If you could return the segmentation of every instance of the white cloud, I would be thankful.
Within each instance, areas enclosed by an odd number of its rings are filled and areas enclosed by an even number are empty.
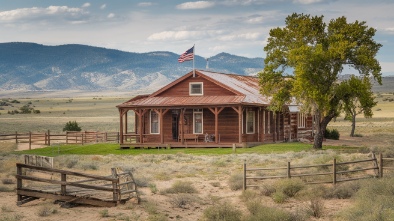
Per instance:
[[[107,15],[107,18],[111,18],[115,17],[115,14],[113,13],[111,13]]]
[[[259,33],[256,32],[252,33],[246,33],[242,34],[228,35],[220,36],[218,39],[222,41],[226,41],[243,40],[257,40],[262,35]]]
[[[230,6],[241,5],[246,6],[255,4],[256,5],[266,4],[266,0],[224,0],[219,3],[223,5]]]
[[[217,30],[213,31],[208,30],[206,31],[165,31],[153,34],[148,37],[148,40],[153,41],[177,40],[182,40],[199,39],[212,37],[217,35],[221,33],[222,32]]]
[[[293,3],[306,4],[304,5],[318,3],[322,1],[323,0],[294,0]]]
[[[13,10],[0,12],[0,22],[10,22],[38,18],[44,19],[50,17],[59,16],[67,19],[80,18],[82,15],[89,14],[82,9],[78,8],[70,8],[67,6],[50,6],[46,8],[33,7],[31,8],[21,8]]]
[[[262,16],[257,16],[255,17],[249,18],[249,19],[245,21],[248,23],[254,24],[259,23],[263,23],[264,21],[264,17]]]
[[[175,7],[178,9],[184,10],[195,9],[203,9],[212,7],[216,4],[214,2],[204,1],[198,1],[194,2],[187,2],[180,4]]]
[[[151,2],[141,2],[137,5],[139,6],[144,7],[152,6],[154,4]]]
[[[106,4],[104,4],[100,6],[100,9],[105,9],[106,8]]]
[[[86,3],[85,3],[81,6],[84,8],[90,7],[92,5],[88,2]]]

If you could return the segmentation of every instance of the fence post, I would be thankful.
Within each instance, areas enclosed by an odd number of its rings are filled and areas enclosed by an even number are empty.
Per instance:
[[[336,158],[334,158],[333,161],[333,184],[335,185],[337,181],[336,178]]]
[[[117,168],[111,168],[112,176],[114,178],[118,178],[117,182],[115,181],[112,182],[113,188],[113,201],[117,201],[120,200],[120,192],[118,196],[118,184],[119,180],[118,175],[116,169]]]
[[[66,144],[68,144],[68,131],[66,131]]]
[[[61,194],[64,195],[66,194],[66,184],[61,184]],[[63,182],[67,182],[66,175],[67,174],[62,173],[61,176],[61,181]]]
[[[29,150],[31,150],[32,136],[32,134],[30,130],[29,132]]]
[[[81,137],[81,142],[83,146],[84,144],[84,134],[82,132]],[[86,136],[85,135],[85,137],[86,137]]]
[[[15,135],[16,145],[18,142],[18,133],[19,132],[15,131]]]
[[[48,136],[47,141],[49,147],[51,145],[51,141],[50,138],[51,140],[50,134],[50,130],[48,130],[47,135]]]
[[[22,187],[22,179],[18,177],[22,175],[22,168],[21,166],[17,164],[17,176],[18,174],[17,183],[17,190],[21,189]],[[17,198],[18,202],[22,200],[22,195],[19,195],[18,193]]]
[[[290,168],[290,162],[287,162],[287,178],[291,179],[289,178],[291,178],[291,174],[290,170],[291,166]]]
[[[383,156],[381,152],[379,155],[379,178],[383,178]]]
[[[243,191],[247,190],[246,189],[246,160],[244,160],[243,169]]]

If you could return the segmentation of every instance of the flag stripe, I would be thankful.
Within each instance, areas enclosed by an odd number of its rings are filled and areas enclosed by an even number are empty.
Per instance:
[[[185,61],[193,60],[194,58],[194,46],[188,50],[179,56],[181,57],[178,58],[178,62],[181,63]]]

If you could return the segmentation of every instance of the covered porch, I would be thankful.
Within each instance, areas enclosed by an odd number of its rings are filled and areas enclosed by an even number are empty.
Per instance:
[[[225,147],[229,148],[234,147],[249,147],[272,142],[281,141],[286,139],[285,124],[286,120],[284,114],[274,114],[266,109],[266,106],[234,105],[229,105],[225,106],[198,106],[176,107],[119,107],[120,119],[120,148],[188,148],[211,147]]]

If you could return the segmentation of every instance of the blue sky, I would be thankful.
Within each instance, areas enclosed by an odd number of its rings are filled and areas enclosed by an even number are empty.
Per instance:
[[[195,44],[196,48],[196,54],[205,57],[210,57],[222,52],[249,57],[265,57],[264,47],[271,28],[283,26],[286,17],[294,12],[315,15],[323,15],[326,21],[345,15],[350,23],[356,20],[366,21],[368,26],[378,29],[375,40],[383,45],[378,55],[383,75],[394,75],[394,63],[392,55],[394,51],[394,1],[389,0],[237,0],[188,1],[182,0],[94,0],[89,1],[73,0],[0,0],[0,42],[34,42],[47,45],[76,44],[83,44],[116,49],[133,52],[168,51],[180,54]]]

